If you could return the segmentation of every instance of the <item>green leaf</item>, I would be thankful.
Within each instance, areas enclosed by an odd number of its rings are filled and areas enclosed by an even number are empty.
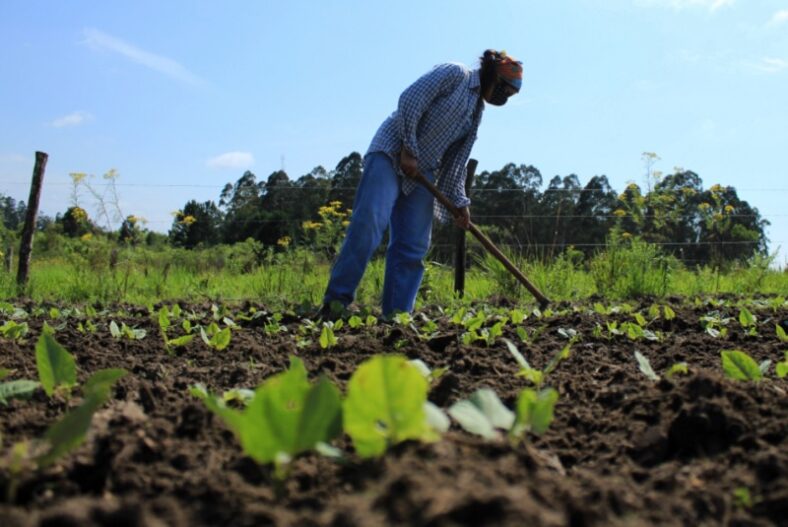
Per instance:
[[[91,424],[94,413],[109,399],[111,385],[126,372],[123,370],[102,370],[93,375],[86,383],[86,396],[81,405],[71,410],[49,428],[43,438],[49,443],[50,449],[37,459],[38,464],[43,467],[49,465],[81,444]]]
[[[231,338],[231,329],[227,327],[217,332],[211,337],[210,342],[211,347],[212,347],[219,351],[224,350],[230,344]]]
[[[328,324],[324,324],[319,339],[319,343],[322,349],[327,349],[336,345],[338,341],[334,334],[332,327]]]
[[[26,399],[30,397],[40,385],[40,383],[30,380],[14,380],[0,383],[0,404],[7,405],[8,401],[12,399]]]
[[[437,436],[427,423],[424,407],[427,395],[428,383],[421,373],[403,357],[398,355],[378,355],[362,363],[353,374],[348,384],[346,398],[343,404],[344,429],[350,436],[360,457],[372,457],[382,455],[389,446],[409,439],[432,440]]]
[[[179,337],[167,340],[166,344],[168,348],[178,348],[183,347],[187,345],[192,342],[194,338],[194,334],[188,334]]]
[[[318,443],[324,443],[336,437],[341,431],[341,403],[339,391],[327,378],[320,378],[316,384],[310,385],[303,362],[295,357],[291,357],[291,364],[288,370],[265,381],[255,392],[244,411],[228,408],[222,399],[211,395],[201,386],[191,387],[191,393],[203,400],[208,408],[222,418],[239,440],[246,454],[261,463],[275,463],[281,466],[299,453],[315,448]]]
[[[450,426],[450,422],[449,418],[443,410],[430,401],[426,401],[424,407],[426,418],[428,423],[437,433],[442,434],[448,432]]]
[[[640,371],[649,379],[656,382],[660,380],[660,378],[654,371],[648,359],[638,351],[635,351],[634,354],[639,366]]]
[[[519,437],[526,431],[539,435],[543,434],[548,428],[554,417],[554,408],[559,396],[558,392],[552,388],[547,388],[538,392],[532,389],[524,389],[520,394],[517,401],[515,422],[512,431],[512,435]]]
[[[776,325],[776,333],[780,342],[784,343],[788,342],[788,336],[785,331],[782,327],[780,324]]]
[[[122,333],[119,327],[116,322],[112,320],[109,325],[109,329],[112,337],[116,339],[120,339],[122,337]]]
[[[514,412],[505,407],[493,390],[486,388],[482,388],[473,393],[469,399],[457,402],[449,410],[449,415],[459,423],[464,430],[488,439],[494,439],[499,436],[495,429],[510,430],[515,420]]]
[[[689,373],[688,366],[686,362],[680,362],[672,365],[666,373],[666,377],[671,378],[675,375],[680,374],[685,375]]]
[[[756,318],[746,307],[742,307],[740,310],[738,319],[740,323],[743,328],[747,328],[752,327],[756,325]]]
[[[758,364],[747,354],[738,350],[727,350],[721,352],[723,368],[727,377],[737,380],[748,381],[760,381],[763,375],[759,368]]]
[[[670,306],[666,305],[663,308],[664,318],[669,321],[674,319],[676,316],[675,312]]]
[[[636,322],[640,327],[644,327],[648,324],[644,316],[640,313],[636,313],[634,316]]]
[[[12,370],[5,368],[0,368],[0,380],[4,379],[12,373]]]
[[[775,368],[778,378],[785,378],[788,373],[788,351],[786,351],[783,361],[777,363]]]
[[[39,380],[47,395],[51,397],[57,388],[63,388],[67,390],[76,385],[76,365],[73,356],[58,343],[50,333],[42,333],[37,342],[35,349]]]
[[[162,331],[165,332],[168,330],[171,324],[167,308],[163,305],[158,312],[158,323]]]

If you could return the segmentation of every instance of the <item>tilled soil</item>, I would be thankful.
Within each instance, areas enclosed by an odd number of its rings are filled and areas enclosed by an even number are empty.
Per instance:
[[[251,388],[287,367],[290,354],[302,357],[311,375],[325,374],[343,388],[357,365],[374,354],[397,352],[449,370],[433,386],[429,399],[444,409],[481,387],[492,387],[510,408],[525,383],[504,343],[462,345],[462,329],[432,309],[427,313],[440,323],[438,332],[426,340],[409,327],[394,324],[338,331],[339,344],[327,352],[316,343],[297,347],[299,317],[285,316],[286,333],[265,334],[262,317],[234,332],[230,346],[221,352],[209,349],[198,339],[173,355],[166,353],[157,324],[143,309],[123,308],[123,314],[98,318],[96,334],[77,332],[78,318],[69,318],[55,336],[77,359],[80,383],[99,368],[122,367],[130,373],[116,385],[112,401],[96,414],[87,442],[50,468],[21,475],[12,494],[8,469],[0,474],[0,493],[12,499],[0,507],[0,526],[248,526],[271,525],[338,526],[477,526],[788,525],[788,380],[777,380],[773,366],[761,384],[732,381],[723,376],[719,351],[740,348],[759,361],[780,361],[788,345],[779,343],[773,326],[788,317],[788,309],[758,311],[758,336],[747,336],[736,320],[737,310],[707,306],[678,308],[676,319],[653,321],[648,328],[665,333],[662,342],[592,335],[595,325],[610,320],[633,320],[631,315],[602,316],[584,308],[545,318],[528,317],[521,326],[538,335],[531,345],[518,345],[533,367],[542,367],[568,342],[558,329],[574,329],[583,338],[572,346],[572,354],[546,381],[561,393],[551,428],[515,447],[506,442],[484,442],[454,426],[441,441],[430,444],[410,442],[394,446],[380,460],[357,459],[347,437],[336,443],[347,454],[340,463],[315,454],[298,457],[285,484],[277,484],[270,469],[245,457],[231,432],[187,391],[198,382],[217,392],[239,387]],[[80,401],[49,400],[40,389],[31,400],[14,400],[0,410],[4,452],[16,441],[38,437],[69,407]],[[13,378],[37,378],[33,348],[46,316],[28,318],[31,331],[23,343],[1,340],[0,367],[14,369]],[[644,353],[659,374],[678,362],[687,362],[690,374],[653,382],[640,372],[633,351]],[[703,331],[699,318],[716,308],[733,318],[725,338],[715,338]],[[115,340],[107,330],[110,318],[149,332],[142,341]],[[504,336],[520,343],[510,324]]]

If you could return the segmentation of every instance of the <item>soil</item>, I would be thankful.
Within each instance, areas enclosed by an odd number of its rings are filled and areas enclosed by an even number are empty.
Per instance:
[[[347,454],[341,463],[312,453],[298,457],[285,484],[277,484],[270,467],[259,465],[244,455],[232,433],[187,391],[196,382],[218,392],[239,387],[254,388],[267,377],[286,368],[290,354],[301,356],[311,375],[325,374],[343,388],[357,365],[374,354],[397,352],[449,370],[433,386],[429,399],[444,409],[481,387],[492,387],[510,408],[525,383],[504,343],[462,345],[462,330],[432,308],[425,313],[440,323],[438,333],[424,340],[411,328],[390,324],[338,331],[339,345],[326,352],[316,342],[301,348],[295,344],[300,317],[285,316],[286,332],[266,335],[263,317],[244,324],[225,351],[211,350],[198,339],[173,355],[166,353],[157,325],[142,308],[122,307],[123,316],[98,317],[96,334],[77,332],[78,318],[69,318],[55,336],[76,358],[80,383],[99,368],[122,367],[131,373],[117,383],[112,400],[96,414],[86,443],[51,467],[21,476],[12,500],[0,505],[0,525],[7,526],[358,526],[566,526],[713,525],[762,526],[788,524],[788,380],[776,378],[773,365],[766,380],[757,384],[729,380],[722,374],[720,350],[742,349],[759,361],[780,361],[788,345],[779,343],[773,325],[788,317],[788,309],[758,311],[759,336],[746,336],[733,310],[711,305],[676,307],[676,319],[655,321],[648,328],[665,333],[661,342],[592,336],[595,325],[612,319],[631,320],[631,315],[600,316],[586,307],[543,318],[530,317],[521,325],[539,335],[533,344],[518,346],[533,366],[542,368],[567,342],[558,329],[574,329],[583,337],[546,382],[560,392],[553,424],[542,437],[531,437],[520,445],[482,441],[455,426],[441,441],[430,444],[410,442],[394,446],[380,459],[360,460],[346,437],[336,443]],[[48,426],[79,400],[51,400],[40,390],[29,400],[15,400],[0,408],[4,452],[14,442],[41,436]],[[13,378],[37,378],[33,347],[47,315],[29,317],[31,331],[23,343],[1,340],[0,367],[14,369]],[[652,381],[640,372],[632,352],[643,353],[661,374],[676,362],[687,362],[690,373]],[[703,330],[699,318],[716,309],[733,318],[726,338],[714,338]],[[115,340],[108,331],[109,318],[149,332],[141,341]],[[10,495],[8,472],[0,472],[0,496]],[[516,334],[508,328],[504,335],[518,343]],[[194,311],[208,311],[207,306],[190,306]],[[746,488],[751,500],[740,498]]]

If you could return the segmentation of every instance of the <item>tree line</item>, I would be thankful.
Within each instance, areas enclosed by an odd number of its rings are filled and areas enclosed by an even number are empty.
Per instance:
[[[633,182],[620,192],[613,189],[606,175],[595,175],[583,185],[577,175],[555,176],[546,182],[540,171],[532,165],[509,163],[498,170],[484,171],[475,176],[470,193],[472,218],[497,243],[505,246],[511,251],[531,258],[550,259],[570,248],[588,255],[604,248],[613,235],[619,240],[636,237],[661,246],[665,252],[689,264],[718,264],[767,254],[768,247],[764,229],[769,224],[753,206],[738,197],[735,188],[715,185],[705,189],[701,177],[690,170],[676,169],[672,174],[664,175],[648,170],[645,190]],[[319,166],[294,180],[283,170],[273,172],[264,181],[248,170],[236,181],[225,185],[216,201],[188,200],[174,218],[166,240],[171,245],[189,249],[220,244],[231,244],[252,238],[267,247],[278,248],[316,243],[312,230],[326,220],[325,207],[331,203],[334,211],[351,209],[356,187],[362,175],[364,157],[354,152],[340,160],[332,171]],[[100,231],[81,207],[73,206],[55,217],[54,226],[70,237]],[[452,225],[435,225],[431,258],[450,262],[454,233]],[[6,229],[16,230],[24,217],[24,203],[0,196],[3,221]],[[129,215],[116,235],[122,242],[139,243],[145,239],[145,228]],[[644,154],[647,161],[653,161],[655,154]],[[40,225],[43,229],[51,220],[44,218]]]

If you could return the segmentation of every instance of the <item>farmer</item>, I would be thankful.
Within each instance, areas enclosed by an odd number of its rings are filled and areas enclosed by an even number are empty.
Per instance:
[[[500,107],[521,88],[523,68],[520,62],[502,52],[487,50],[480,59],[480,68],[472,70],[461,64],[449,63],[439,65],[416,81],[401,94],[397,109],[380,126],[365,156],[363,175],[356,192],[351,219],[342,248],[333,267],[319,316],[325,319],[338,317],[338,307],[350,304],[367,265],[382,239],[386,228],[390,228],[382,300],[383,315],[388,317],[398,312],[411,312],[425,270],[422,261],[429,248],[434,204],[434,196],[414,179],[418,172],[435,184],[461,211],[453,220],[457,226],[467,230],[470,223],[469,200],[465,193],[465,167],[477,134],[485,102]],[[442,223],[450,219],[450,212],[439,203],[435,215]]]

